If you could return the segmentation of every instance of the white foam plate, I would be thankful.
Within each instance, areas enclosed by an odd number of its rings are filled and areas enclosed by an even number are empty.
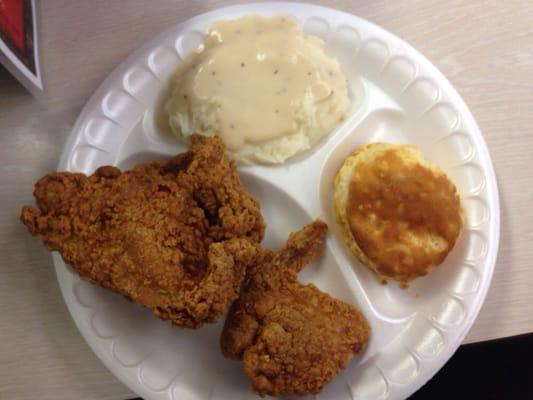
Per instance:
[[[366,351],[352,362],[316,399],[401,399],[413,393],[441,368],[461,343],[477,315],[490,283],[497,253],[499,236],[499,203],[493,167],[480,131],[464,102],[439,71],[417,51],[395,36],[361,18],[328,8],[297,3],[263,3],[229,7],[197,16],[162,33],[133,53],[112,72],[85,106],[70,136],[58,169],[91,173],[100,165],[111,164],[126,169],[139,162],[172,155],[185,150],[173,140],[156,134],[152,114],[168,79],[185,55],[196,47],[211,22],[252,13],[271,15],[283,12],[295,15],[305,30],[326,40],[329,53],[337,57],[348,77],[351,95],[354,100],[353,111],[347,120],[310,152],[280,166],[248,166],[239,168],[244,184],[260,200],[268,228],[264,244],[276,248],[284,242],[288,233],[317,217],[323,217],[330,226],[325,257],[301,272],[300,277],[339,298],[357,305],[367,317],[372,327],[372,338]],[[345,156],[358,147],[374,140],[418,145],[429,159],[443,167],[457,185],[465,204],[467,220],[463,236],[442,266],[404,291],[394,284],[381,285],[373,274],[346,251],[332,215],[332,180]],[[153,317],[150,312],[96,286],[82,282],[68,269],[58,255],[54,254],[57,275],[66,303],[81,333],[106,366],[126,385],[144,399],[247,399],[255,397],[239,362],[224,359],[219,349],[220,323],[206,326],[198,331],[175,328]]]

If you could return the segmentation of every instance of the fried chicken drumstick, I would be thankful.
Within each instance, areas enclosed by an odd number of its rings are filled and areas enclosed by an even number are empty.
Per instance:
[[[336,299],[321,291],[312,284],[304,285],[297,282],[297,273],[322,252],[327,225],[320,221],[315,221],[290,236],[284,248],[277,252],[265,251],[257,263],[249,267],[241,294],[230,309],[221,338],[221,348],[226,357],[243,360],[245,372],[251,380],[253,388],[260,395],[316,394],[345,367],[354,355],[362,351],[369,339],[370,329],[363,315],[351,305]]]
[[[255,260],[265,227],[258,202],[243,189],[233,163],[226,158],[224,146],[220,139],[194,136],[190,150],[166,162],[158,161],[137,166],[125,173],[112,166],[101,167],[91,177],[78,173],[59,172],[46,175],[36,183],[34,193],[39,209],[26,206],[22,209],[21,219],[33,235],[39,235],[49,250],[58,250],[64,260],[84,279],[119,293],[141,305],[152,309],[155,315],[182,327],[197,328],[206,322],[214,322],[223,314],[238,295],[247,265]]]

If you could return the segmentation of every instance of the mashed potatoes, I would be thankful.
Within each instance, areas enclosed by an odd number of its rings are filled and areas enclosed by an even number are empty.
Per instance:
[[[170,94],[165,104],[169,124],[173,133],[180,138],[186,138],[196,132],[206,136],[220,135],[233,157],[242,161],[269,163],[281,163],[294,155],[310,148],[322,137],[326,135],[346,116],[350,106],[345,76],[340,69],[338,62],[325,54],[323,41],[313,36],[305,36],[294,19],[287,16],[268,17],[248,16],[237,20],[223,21],[213,24],[199,49],[186,59],[172,80]]]

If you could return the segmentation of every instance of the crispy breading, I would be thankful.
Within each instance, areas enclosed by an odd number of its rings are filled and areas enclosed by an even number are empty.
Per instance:
[[[242,188],[234,163],[227,159],[224,146],[220,139],[195,136],[189,151],[174,158],[168,162],[158,161],[139,165],[124,173],[112,166],[100,167],[91,177],[78,173],[58,172],[46,175],[37,182],[34,193],[39,208],[23,207],[21,218],[32,234],[40,236],[48,249],[58,251],[66,262],[84,279],[119,293],[141,305],[153,309],[154,314],[179,326],[198,328],[204,323],[217,321],[237,296],[247,265],[255,259],[265,228],[258,202]]]
[[[370,329],[364,317],[354,306],[336,299],[321,291],[312,284],[304,285],[297,282],[297,273],[322,252],[327,225],[320,221],[315,221],[290,236],[284,248],[277,252],[265,250],[257,263],[249,267],[241,293],[230,309],[221,338],[221,348],[226,357],[243,360],[245,371],[252,383],[253,389],[260,395],[300,395],[317,393],[347,365],[354,355],[362,351],[369,339]]]

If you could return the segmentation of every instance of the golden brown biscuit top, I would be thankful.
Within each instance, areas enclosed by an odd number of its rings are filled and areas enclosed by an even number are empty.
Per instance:
[[[352,174],[347,198],[346,211],[350,228],[354,238],[361,249],[376,265],[377,272],[386,277],[406,282],[427,273],[429,268],[442,262],[455,243],[462,226],[462,214],[460,200],[454,185],[442,171],[402,157],[396,146],[378,152],[371,162],[362,161]]]

